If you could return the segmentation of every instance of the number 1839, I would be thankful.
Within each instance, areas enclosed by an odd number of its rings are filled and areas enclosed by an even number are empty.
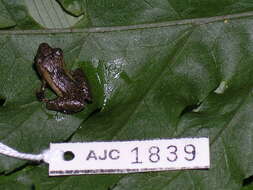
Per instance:
[[[139,147],[136,147],[131,150],[131,152],[133,155],[133,161],[130,163],[135,164],[142,164],[143,162],[143,157],[145,156],[147,157],[149,162],[154,163],[158,163],[162,158],[163,156],[169,162],[176,162],[180,157],[180,156],[187,161],[193,161],[196,157],[196,147],[192,144],[186,144],[183,148],[183,154],[181,150],[180,152],[178,146],[172,145],[170,145],[163,149],[158,146],[153,146],[149,147],[147,151],[144,155],[142,154],[140,154],[140,150]],[[163,151],[163,155],[162,153]]]

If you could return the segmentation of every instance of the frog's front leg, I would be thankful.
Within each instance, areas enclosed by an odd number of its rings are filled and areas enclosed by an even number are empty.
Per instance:
[[[45,94],[46,82],[45,80],[42,80],[41,88],[40,89],[36,91],[36,95],[39,101],[44,101],[45,102],[48,100],[45,98]]]
[[[46,105],[47,109],[61,112],[70,114],[73,113],[81,111],[84,108],[85,104],[78,100],[74,99],[67,98],[63,97],[59,97],[57,98],[52,100],[48,100],[46,101]]]

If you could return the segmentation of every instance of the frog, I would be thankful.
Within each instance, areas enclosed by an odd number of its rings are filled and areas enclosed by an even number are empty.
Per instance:
[[[42,83],[40,89],[36,91],[36,95],[39,101],[45,102],[47,110],[52,110],[68,114],[76,113],[82,111],[86,106],[86,105],[92,101],[89,86],[83,71],[81,68],[78,68],[73,71],[67,70],[65,65],[64,60],[63,52],[61,48],[52,48],[49,44],[45,43],[41,43],[38,48],[35,58],[35,67],[38,73],[41,78]],[[50,100],[45,97],[45,89],[50,87],[57,96],[56,98]]]

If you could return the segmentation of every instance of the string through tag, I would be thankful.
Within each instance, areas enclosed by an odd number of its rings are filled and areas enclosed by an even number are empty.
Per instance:
[[[7,156],[16,158],[25,160],[38,161],[38,162],[43,161],[47,163],[49,163],[49,160],[51,156],[51,152],[48,149],[43,151],[42,153],[38,154],[31,154],[19,152],[12,148],[0,142],[0,154],[6,155]]]

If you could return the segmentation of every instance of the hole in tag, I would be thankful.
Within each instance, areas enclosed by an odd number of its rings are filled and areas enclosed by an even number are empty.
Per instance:
[[[66,151],[66,153],[65,151],[63,157],[64,161],[69,161],[73,160],[75,156],[74,157],[74,153],[70,151]]]

